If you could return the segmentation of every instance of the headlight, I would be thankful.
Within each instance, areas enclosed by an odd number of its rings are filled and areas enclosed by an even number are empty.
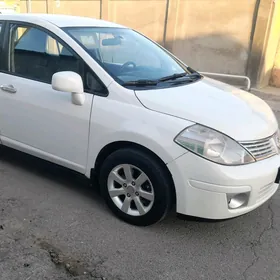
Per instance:
[[[280,150],[280,132],[278,128],[276,135],[275,133],[275,142],[278,149]]]
[[[241,146],[235,141],[223,134],[207,127],[200,125],[194,125],[187,128],[182,132],[175,138],[175,142],[187,149],[207,159],[220,164],[229,165],[238,165],[250,163],[255,161],[253,157]]]

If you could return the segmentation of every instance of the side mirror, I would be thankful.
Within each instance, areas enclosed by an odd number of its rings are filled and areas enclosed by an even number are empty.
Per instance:
[[[83,83],[82,79],[80,75],[74,72],[70,71],[61,71],[63,72],[58,72],[53,75],[52,78],[52,87],[54,90],[71,93],[72,95],[72,103],[76,105],[83,105],[85,100],[85,97]]]

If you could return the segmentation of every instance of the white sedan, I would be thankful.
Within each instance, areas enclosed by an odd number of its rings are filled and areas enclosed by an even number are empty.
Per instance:
[[[132,29],[112,23],[88,18],[56,15],[14,14],[15,15],[0,15],[0,143],[79,172],[90,178],[97,176],[103,197],[111,210],[120,218],[129,223],[137,225],[150,225],[164,218],[174,202],[178,213],[212,219],[222,219],[234,217],[249,212],[267,201],[277,190],[279,182],[278,170],[280,166],[278,123],[272,111],[264,101],[246,92],[214,80],[204,77],[157,44]]]

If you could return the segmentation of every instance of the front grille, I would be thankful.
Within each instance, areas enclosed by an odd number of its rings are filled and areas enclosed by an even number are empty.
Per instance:
[[[256,141],[244,142],[239,143],[248,151],[251,153],[256,160],[261,160],[272,156],[277,154],[278,153],[278,149],[276,145],[275,139],[275,135],[272,135],[274,136],[268,138]]]

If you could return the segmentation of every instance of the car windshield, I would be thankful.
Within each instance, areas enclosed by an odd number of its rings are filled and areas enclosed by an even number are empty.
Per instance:
[[[183,65],[162,48],[153,42],[137,32],[130,29],[122,28],[92,27],[69,27],[64,29],[67,33],[79,43],[116,81],[124,85],[138,85],[143,86],[145,85],[154,86],[160,83],[167,83],[167,81],[184,79],[184,76],[191,74],[187,67]]]

